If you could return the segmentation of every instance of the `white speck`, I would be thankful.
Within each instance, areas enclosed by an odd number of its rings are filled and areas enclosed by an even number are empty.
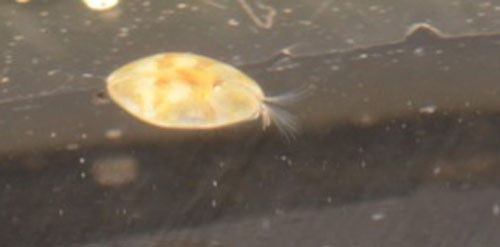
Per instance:
[[[330,204],[333,202],[333,198],[331,197],[327,197],[327,200],[326,201]]]
[[[6,77],[2,77],[0,81],[2,83],[8,83],[10,80],[10,78],[5,76]]]
[[[80,148],[80,145],[76,143],[71,143],[66,145],[66,149],[70,151],[76,150]]]
[[[415,48],[413,52],[415,54],[413,55],[419,56],[423,56],[425,53],[425,51],[423,47],[419,47]]]
[[[227,23],[229,24],[227,25],[234,26],[239,26],[240,23],[236,20],[232,18],[230,19],[229,19]]]
[[[419,108],[419,113],[428,114],[432,114],[436,112],[437,110],[437,106],[435,105],[430,105],[426,106]]]
[[[293,11],[294,10],[290,8],[286,8],[281,11],[286,14],[291,14]]]
[[[360,59],[364,59],[368,58],[368,54],[364,53],[360,54],[359,57]]]
[[[217,207],[217,202],[214,198],[211,202],[211,206],[214,208]]]
[[[265,230],[269,230],[271,227],[271,221],[268,219],[265,218],[261,220],[261,228]]]
[[[433,170],[433,174],[436,175],[440,174],[441,172],[441,167],[437,166],[439,167],[435,167]]]
[[[178,3],[177,6],[178,9],[185,9],[187,6],[187,4],[185,3]]]
[[[79,159],[79,163],[82,164],[84,164],[86,160],[85,159],[84,157],[80,157]]]
[[[103,11],[111,9],[116,6],[119,2],[119,0],[84,0],[84,2],[87,6],[90,9],[98,11]]]
[[[58,213],[61,217],[62,216],[64,215],[64,210],[60,209],[59,208]]]
[[[49,76],[53,76],[59,71],[55,70],[51,70],[47,72],[47,75]]]
[[[286,155],[282,155],[281,157],[280,155],[280,160],[281,160],[287,163],[287,165],[292,165],[292,160],[287,157]]]
[[[364,168],[367,166],[367,162],[363,160],[361,163],[361,167]]]
[[[85,133],[82,133],[81,136],[82,139],[87,139],[88,137],[89,136]]]
[[[218,181],[217,180],[213,180],[212,183],[213,187],[218,187]]]
[[[222,246],[221,242],[217,240],[210,240],[209,244],[206,246]]]
[[[331,70],[336,71],[340,70],[340,67],[337,65],[332,65],[331,68]]]
[[[50,138],[56,138],[57,137],[57,133],[55,132],[51,132],[50,134]]]
[[[40,16],[45,17],[49,15],[49,12],[45,11],[43,11],[39,13]]]
[[[24,40],[24,36],[20,35],[16,35],[12,38],[16,41],[19,41]]]
[[[81,178],[84,179],[88,176],[87,175],[85,172],[81,172],[80,175]]]
[[[112,157],[108,157],[97,160],[92,164],[91,173],[94,179],[99,185],[109,187],[116,187],[121,186],[132,183],[136,180],[139,175],[139,167],[140,165],[138,161],[132,157],[126,156],[116,156]]]
[[[442,66],[440,69],[443,71],[448,71],[452,68],[449,66]]]
[[[361,125],[362,126],[370,126],[374,124],[376,120],[376,118],[372,115],[369,113],[362,113],[360,116],[355,119],[356,123]]]
[[[500,214],[500,205],[496,203],[495,203],[492,208],[492,212],[494,216],[499,216]]]
[[[130,29],[125,27],[123,27],[119,29],[118,37],[123,38],[129,36],[129,33]]]
[[[286,214],[286,212],[282,209],[278,208],[274,210],[275,215],[281,216],[285,216]]]
[[[352,39],[346,39],[345,41],[346,43],[351,45],[355,44],[355,41]]]
[[[122,137],[123,135],[123,134],[122,130],[118,129],[110,129],[105,132],[105,137],[109,139],[118,139]]]
[[[371,219],[374,221],[379,221],[385,218],[387,216],[383,213],[376,213],[371,215]]]

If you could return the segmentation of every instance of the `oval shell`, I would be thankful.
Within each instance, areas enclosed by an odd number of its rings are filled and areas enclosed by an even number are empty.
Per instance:
[[[164,53],[143,58],[132,62],[114,71],[107,79],[107,87],[110,97],[121,107],[136,117],[146,122],[157,126],[171,128],[210,128],[222,126],[256,118],[260,115],[262,100],[264,96],[262,91],[256,82],[235,68],[224,63],[205,57],[188,53]]]

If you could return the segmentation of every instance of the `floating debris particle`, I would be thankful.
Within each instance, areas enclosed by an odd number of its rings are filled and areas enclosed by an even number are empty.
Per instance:
[[[236,20],[232,18],[228,20],[228,25],[233,26],[239,26],[239,22]]]
[[[178,3],[177,6],[178,9],[183,9],[187,8],[188,5],[185,3]]]
[[[500,214],[500,205],[498,204],[494,204],[492,208],[492,212],[494,216],[499,216]]]
[[[383,213],[375,213],[371,215],[371,219],[374,221],[378,221],[382,220],[387,216]]]
[[[92,164],[91,173],[93,177],[98,184],[102,186],[111,187],[116,187],[125,185],[131,183],[137,179],[138,173],[138,169],[139,163],[133,157],[127,156],[119,156],[115,157],[109,157],[97,160]]]
[[[115,7],[119,2],[119,0],[83,0],[83,1],[89,9],[95,10],[98,11],[104,11],[109,10]]]
[[[426,106],[419,108],[419,113],[428,114],[432,114],[436,112],[437,110],[437,106],[435,105],[430,105]]]
[[[119,129],[110,129],[105,132],[105,137],[109,139],[118,139],[122,137],[123,135],[123,131]]]
[[[414,54],[414,55],[418,56],[422,56],[425,55],[425,49],[422,47],[419,47],[415,48],[413,52]]]
[[[71,151],[78,150],[80,147],[80,145],[76,143],[70,143],[66,145],[66,150]]]

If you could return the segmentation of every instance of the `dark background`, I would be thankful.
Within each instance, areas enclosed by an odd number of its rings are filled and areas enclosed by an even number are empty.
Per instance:
[[[0,5],[0,241],[5,246],[399,246],[498,246],[500,225],[500,118],[499,114],[500,66],[500,2],[454,1],[169,1],[123,1],[112,10],[101,12],[91,10],[79,1],[32,1],[28,3],[5,2]],[[256,121],[209,131],[177,131],[155,128],[138,121],[110,102],[104,90],[104,77],[114,69],[134,59],[165,51],[190,51],[233,64],[257,80],[269,96],[305,86],[313,88],[312,95],[287,109],[299,117],[304,132],[288,144],[275,128],[263,132]]]

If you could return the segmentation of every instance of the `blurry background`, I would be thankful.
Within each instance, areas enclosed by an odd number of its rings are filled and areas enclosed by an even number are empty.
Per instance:
[[[500,69],[500,1],[372,1],[299,0],[294,1],[236,0],[158,1],[115,0],[73,1],[13,0],[0,3],[0,220],[0,241],[6,246],[447,246],[496,246],[500,239],[500,158],[498,152],[500,141]],[[269,96],[304,86],[314,88],[312,96],[288,108],[302,120],[303,132],[293,143],[287,144],[275,129],[262,132],[258,120],[211,131],[172,131],[147,125],[131,117],[107,98],[104,79],[111,71],[134,59],[166,51],[185,51],[205,55],[235,65],[258,81]]]

